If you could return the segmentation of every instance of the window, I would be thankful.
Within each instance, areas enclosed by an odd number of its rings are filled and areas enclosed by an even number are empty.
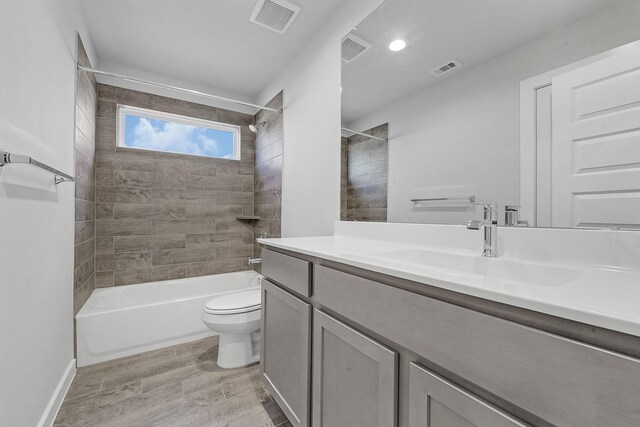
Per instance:
[[[139,149],[207,157],[240,160],[240,127],[232,125],[206,120],[134,107],[119,105],[117,117],[118,137],[118,146]]]

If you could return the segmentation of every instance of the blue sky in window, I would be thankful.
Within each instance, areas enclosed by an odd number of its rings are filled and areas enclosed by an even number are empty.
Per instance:
[[[141,117],[125,113],[125,132],[124,145],[128,147],[140,148],[186,154],[223,158],[233,158],[233,132],[228,132],[155,119]]]

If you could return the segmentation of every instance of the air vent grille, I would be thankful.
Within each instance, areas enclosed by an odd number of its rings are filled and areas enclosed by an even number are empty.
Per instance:
[[[297,16],[300,11],[300,7],[285,0],[258,0],[250,17],[250,21],[281,34],[287,31]]]
[[[433,74],[437,76],[440,76],[453,70],[459,68],[463,65],[462,63],[456,60],[452,60],[447,63],[443,65],[432,71],[432,75]]]
[[[359,56],[371,47],[371,44],[360,38],[352,34],[349,34],[343,39],[342,44],[342,60],[346,62],[350,62]]]

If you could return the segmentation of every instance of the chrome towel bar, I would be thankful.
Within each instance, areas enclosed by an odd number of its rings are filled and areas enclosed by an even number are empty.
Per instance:
[[[465,201],[471,203],[475,203],[476,197],[474,195],[466,197],[449,197],[427,198],[413,198],[409,200],[414,203],[423,202],[428,202],[451,201]]]
[[[0,168],[8,164],[16,163],[29,164],[40,168],[54,174],[56,179],[54,181],[56,185],[63,182],[73,182],[75,178],[54,168],[38,161],[29,156],[9,153],[5,151],[0,151]]]

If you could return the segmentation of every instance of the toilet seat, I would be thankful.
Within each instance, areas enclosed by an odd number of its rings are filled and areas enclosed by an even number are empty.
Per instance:
[[[246,313],[260,310],[261,306],[261,288],[255,288],[255,289],[233,292],[215,297],[209,300],[205,305],[204,312],[209,314],[226,315]]]

